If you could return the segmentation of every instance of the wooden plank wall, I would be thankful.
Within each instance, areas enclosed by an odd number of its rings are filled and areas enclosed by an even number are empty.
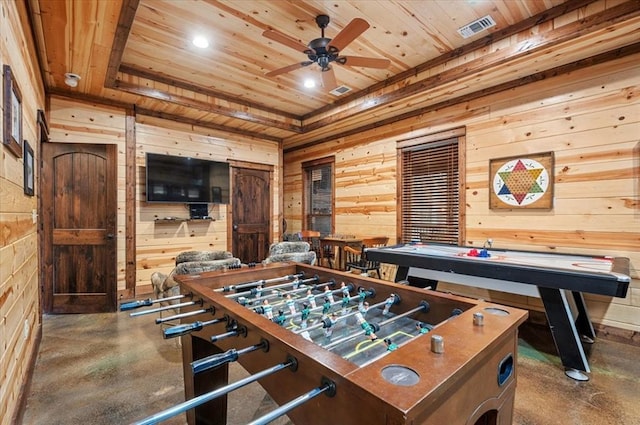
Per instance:
[[[155,219],[169,216],[187,218],[189,213],[184,204],[145,203],[145,152],[196,157],[220,161],[238,161],[273,166],[276,170],[273,184],[273,210],[272,225],[273,234],[277,236],[282,212],[280,194],[281,157],[277,143],[253,139],[215,135],[209,130],[179,123],[145,116],[138,116],[136,128],[137,149],[136,153],[137,171],[137,232],[136,236],[137,286],[150,284],[150,274],[156,271],[168,273],[174,268],[176,254],[191,250],[231,250],[230,229],[229,219],[232,205],[210,205],[210,214],[214,220],[210,222],[155,223]],[[232,202],[243,202],[235,198]]]
[[[18,158],[2,145],[0,149],[0,351],[0,425],[9,425],[16,414],[21,390],[29,372],[29,365],[35,361],[35,351],[41,330],[38,271],[37,225],[33,219],[32,212],[37,210],[39,170],[36,166],[35,197],[25,196],[23,189],[23,158]],[[35,164],[39,162],[37,113],[38,109],[44,110],[44,90],[38,63],[34,60],[35,54],[34,44],[26,21],[26,14],[22,2],[0,2],[0,66],[9,65],[22,96],[23,128],[23,139],[27,140],[34,150]]]
[[[150,292],[150,275],[156,271],[168,273],[173,269],[176,255],[181,252],[191,250],[231,250],[227,218],[230,206],[224,205],[212,206],[211,215],[215,221],[163,223],[156,223],[155,219],[169,216],[186,218],[190,215],[185,204],[146,203],[145,198],[145,152],[198,157],[221,161],[232,160],[275,166],[273,233],[278,236],[281,213],[280,166],[281,158],[278,143],[235,137],[212,135],[209,130],[162,119],[139,115],[135,126],[136,148],[135,157],[136,215],[136,274],[135,283],[137,294]],[[125,200],[125,109],[82,102],[71,99],[53,96],[50,101],[51,142],[82,143],[112,143],[118,145],[118,290],[120,295],[127,296],[125,277],[125,215],[127,210]]]
[[[536,251],[625,256],[631,259],[633,281],[626,299],[586,296],[592,319],[599,324],[639,332],[640,328],[640,173],[640,101],[638,97],[640,78],[637,67],[640,57],[636,55],[436,111],[352,136],[285,153],[284,188],[285,217],[291,232],[300,231],[302,224],[301,162],[335,154],[335,232],[365,236],[384,234],[396,241],[396,141],[462,126],[466,127],[466,244],[480,246],[489,237],[497,248],[524,249]],[[555,205],[551,211],[497,211],[489,209],[489,159],[546,151],[555,152]],[[443,289],[541,311],[540,300],[443,284]]]

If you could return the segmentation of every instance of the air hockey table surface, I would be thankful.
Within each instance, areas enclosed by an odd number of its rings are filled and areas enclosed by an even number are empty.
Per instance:
[[[555,254],[527,251],[490,249],[485,251],[489,256],[481,255],[482,251],[475,248],[423,243],[412,243],[380,248],[367,249],[367,254],[370,259],[401,266],[434,270],[452,274],[468,275],[554,288],[625,298],[630,283],[628,258],[607,256],[592,256],[568,254]]]

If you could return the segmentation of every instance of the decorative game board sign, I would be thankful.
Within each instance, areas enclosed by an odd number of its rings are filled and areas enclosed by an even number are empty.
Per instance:
[[[553,152],[546,152],[514,157],[491,159],[489,172],[490,184],[490,190],[489,203],[490,209],[533,209],[550,210],[553,206],[553,177],[554,159]]]

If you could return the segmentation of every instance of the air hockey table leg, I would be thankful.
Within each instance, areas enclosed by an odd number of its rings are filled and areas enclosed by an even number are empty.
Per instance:
[[[549,324],[556,347],[567,376],[578,381],[585,381],[589,380],[587,373],[591,373],[584,349],[574,321],[572,312],[565,291],[559,289],[539,287],[540,296],[543,303]]]
[[[572,291],[573,298],[577,311],[577,316],[575,321],[577,329],[583,343],[594,344],[596,335],[589,316],[587,310],[582,293],[577,291]]]

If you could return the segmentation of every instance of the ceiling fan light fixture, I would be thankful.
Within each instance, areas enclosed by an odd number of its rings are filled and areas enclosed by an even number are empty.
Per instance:
[[[81,78],[78,74],[68,72],[64,74],[65,78],[64,83],[68,86],[73,88],[77,87],[78,83]]]

